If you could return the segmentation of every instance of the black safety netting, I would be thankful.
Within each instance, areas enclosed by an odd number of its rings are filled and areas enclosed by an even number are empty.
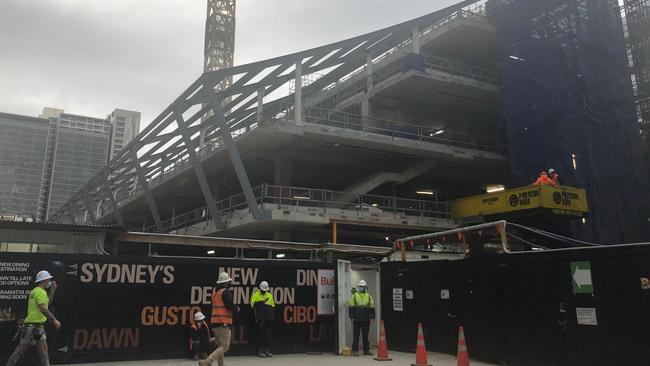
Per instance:
[[[591,214],[586,224],[578,222],[572,225],[571,236],[604,244],[646,240],[650,238],[650,195],[641,142],[636,124],[635,109],[620,11],[616,0],[494,0],[487,3],[488,16],[497,29],[503,52],[503,90],[510,151],[510,167],[518,185],[530,184],[541,169],[555,168],[559,173],[565,185],[587,188]]]

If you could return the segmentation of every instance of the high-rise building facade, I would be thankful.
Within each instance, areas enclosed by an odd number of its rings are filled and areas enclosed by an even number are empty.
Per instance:
[[[115,109],[107,118],[110,123],[111,129],[111,145],[108,157],[109,162],[139,133],[141,113],[139,112],[120,109]]]
[[[15,216],[35,219],[39,201],[48,136],[49,124],[47,119],[38,118],[4,113],[0,113],[0,215]]]
[[[111,129],[110,122],[106,119],[102,119],[65,113],[61,113],[57,116],[50,116],[51,127],[50,132],[54,145],[49,150],[45,165],[45,172],[43,181],[47,194],[43,195],[38,216],[38,220],[46,220],[50,213],[56,211],[86,183],[105,166],[109,152]]]
[[[0,215],[30,220],[44,221],[105,166],[107,161],[129,143],[139,130],[140,112],[115,109],[107,118],[97,118],[66,113],[61,109],[45,107],[39,118],[5,113],[0,113]]]

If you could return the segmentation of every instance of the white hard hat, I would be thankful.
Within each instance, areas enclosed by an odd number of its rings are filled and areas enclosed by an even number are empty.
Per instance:
[[[551,174],[555,172],[555,169],[552,168],[548,170],[548,173]]]
[[[205,317],[203,313],[201,312],[196,312],[194,315],[194,321],[201,321],[205,319]]]
[[[219,284],[230,282],[232,281],[232,280],[226,272],[221,272],[218,277],[218,279],[216,283]]]
[[[262,281],[259,286],[260,289],[264,291],[269,291],[269,285],[267,281]]]
[[[367,287],[367,284],[365,280],[361,280],[358,284],[359,287]]]
[[[37,283],[53,278],[53,276],[47,271],[44,270],[39,272],[38,273],[36,276],[35,283]]]

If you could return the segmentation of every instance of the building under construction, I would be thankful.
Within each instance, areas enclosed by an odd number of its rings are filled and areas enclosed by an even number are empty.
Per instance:
[[[569,220],[556,213],[544,216],[541,225],[588,240],[611,243],[647,238],[649,228],[647,175],[636,122],[632,84],[629,76],[622,17],[616,0],[494,0],[464,2],[391,27],[302,52],[223,69],[209,69],[195,81],[53,217],[60,222],[116,224],[131,230],[185,234],[316,242],[346,242],[362,244],[387,244],[409,234],[454,228],[460,224],[452,215],[452,200],[484,192],[488,185],[515,187],[529,185],[541,169],[556,168],[567,185],[586,188],[591,214],[583,220]],[[208,11],[208,15],[234,20]]]

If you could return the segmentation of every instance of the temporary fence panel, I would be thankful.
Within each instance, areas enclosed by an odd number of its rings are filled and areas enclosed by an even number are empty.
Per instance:
[[[11,340],[16,330],[16,321],[25,317],[28,296],[36,273],[43,269],[50,271],[59,285],[50,308],[64,326],[58,331],[49,328],[48,339],[53,360],[57,362],[76,362],[177,357],[189,355],[188,343],[190,323],[194,312],[202,311],[209,320],[211,311],[211,294],[219,272],[226,271],[230,273],[235,302],[240,310],[234,319],[231,354],[250,354],[255,350],[256,328],[250,298],[261,281],[268,281],[277,304],[273,326],[272,349],[279,353],[333,350],[335,337],[335,282],[334,267],[323,263],[298,261],[273,262],[248,260],[156,258],[148,257],[66,256],[5,254],[0,262],[0,362],[7,359],[15,345]]]
[[[504,363],[514,366],[550,366],[646,365],[650,363],[650,354],[646,342],[650,334],[650,321],[647,312],[650,307],[650,245],[585,248],[510,254],[471,256],[464,260],[417,262],[384,262],[381,269],[383,310],[389,349],[412,351],[415,347],[416,323],[424,322],[427,349],[454,354],[458,326],[464,325],[470,357],[487,361]]]

